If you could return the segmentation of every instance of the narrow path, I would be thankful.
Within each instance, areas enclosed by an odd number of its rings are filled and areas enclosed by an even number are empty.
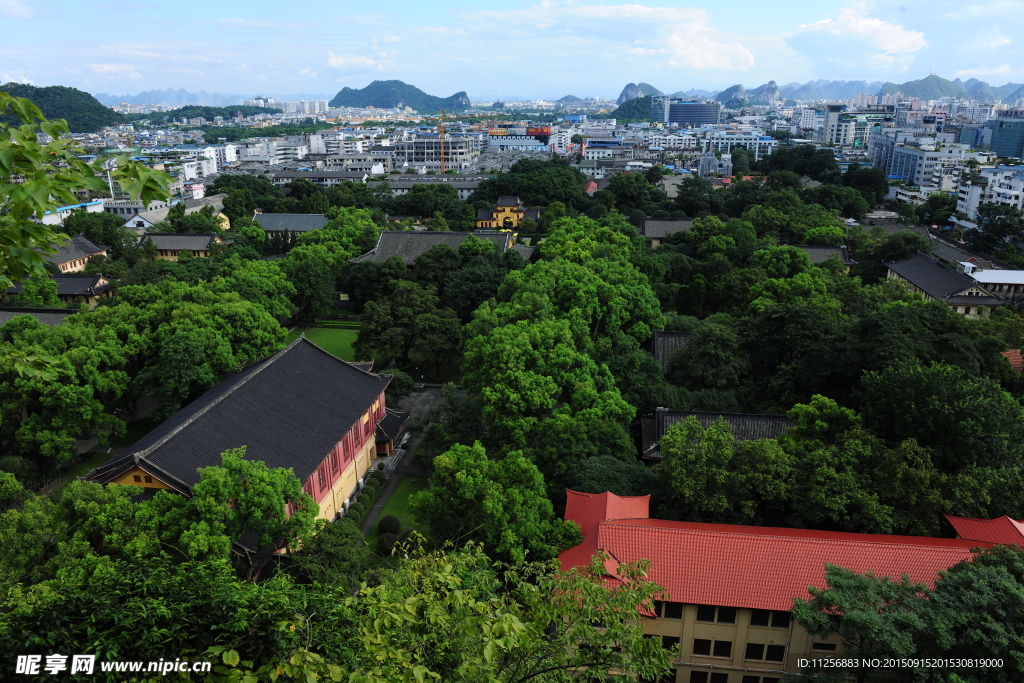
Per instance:
[[[360,526],[360,531],[364,536],[368,536],[379,518],[383,509],[396,489],[400,481],[408,476],[427,476],[426,472],[413,463],[422,437],[422,433],[411,437],[407,445],[406,452],[403,458],[387,481],[379,496],[364,518]]]

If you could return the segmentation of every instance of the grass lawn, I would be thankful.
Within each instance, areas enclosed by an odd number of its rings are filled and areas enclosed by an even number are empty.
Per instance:
[[[353,346],[358,334],[358,329],[348,329],[324,327],[315,327],[307,329],[302,327],[297,327],[287,335],[286,343],[290,343],[304,333],[307,339],[331,354],[347,361],[355,361]]]
[[[159,425],[160,423],[148,418],[144,418],[127,424],[127,430],[124,436],[117,440],[117,445],[126,447],[132,445]]]
[[[106,463],[111,456],[110,454],[103,452],[97,452],[95,453],[86,453],[84,460],[61,476],[59,485],[57,487],[58,490],[63,488],[68,483],[74,480],[78,477],[83,476],[92,470]]]
[[[428,478],[408,476],[402,479],[391,497],[388,501],[367,537],[367,542],[376,556],[376,546],[379,536],[377,525],[380,519],[387,515],[395,515],[401,522],[403,531],[410,528],[416,528],[420,533],[427,534],[427,529],[422,525],[415,524],[409,511],[409,497],[414,493],[426,489],[429,483]]]

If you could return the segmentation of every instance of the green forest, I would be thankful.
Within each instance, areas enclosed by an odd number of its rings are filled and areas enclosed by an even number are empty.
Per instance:
[[[0,91],[9,93],[12,97],[27,98],[33,102],[48,120],[65,119],[71,133],[95,133],[107,126],[114,126],[129,121],[126,117],[101,104],[89,93],[69,87],[59,86],[40,87],[12,82],[0,86]],[[11,115],[0,116],[0,123],[17,124],[18,118]]]
[[[660,188],[661,169],[618,175],[591,197],[583,174],[563,160],[527,160],[485,181],[466,202],[441,183],[402,194],[351,182],[324,190],[303,179],[279,189],[260,176],[220,176],[214,184],[233,227],[225,232],[210,211],[172,210],[157,232],[218,233],[224,240],[210,257],[161,261],[111,214],[73,214],[63,229],[111,246],[110,258],[93,258],[86,269],[111,278],[115,295],[51,328],[23,315],[0,327],[0,666],[14,670],[15,654],[52,649],[131,661],[184,657],[216,661],[208,680],[480,681],[658,680],[678,652],[644,636],[640,623],[660,594],[641,564],[618,566],[619,583],[605,582],[605,557],[568,572],[557,571],[557,553],[580,543],[580,528],[563,520],[566,490],[650,496],[653,518],[854,532],[952,537],[941,515],[1024,518],[1024,381],[1000,353],[1024,346],[1024,322],[1012,305],[973,320],[885,278],[885,264],[931,248],[921,234],[845,225],[884,201],[886,178],[872,169],[839,170],[829,150],[785,149],[749,166],[755,177],[718,190],[699,178],[684,180],[675,200]],[[356,357],[397,366],[387,404],[400,406],[410,372],[452,379],[423,423],[416,464],[429,472],[429,485],[408,499],[417,529],[371,549],[352,519],[315,523],[316,505],[289,470],[271,469],[234,449],[203,470],[190,498],[165,491],[138,503],[131,488],[68,479],[81,461],[75,439],[95,434],[102,449],[128,440],[140,400],[157,400],[156,422],[174,414],[230,374],[284,347],[287,325],[314,325],[332,312],[337,291],[347,293],[359,322]],[[794,603],[793,616],[809,633],[842,635],[857,656],[1004,657],[1003,669],[907,669],[915,679],[954,683],[1020,680],[1024,552],[1000,546],[953,567],[931,587],[828,567],[828,584]],[[518,237],[538,247],[529,259],[471,234],[456,248],[437,245],[408,265],[402,260],[349,263],[374,247],[389,215],[425,216],[428,231],[472,231],[476,211],[512,194],[542,213],[520,225]],[[706,428],[691,417],[668,429],[656,464],[640,460],[639,418],[657,409],[786,415],[794,425],[777,439],[741,440],[722,419]],[[320,214],[330,219],[324,229],[269,238],[251,219],[254,211]],[[5,263],[2,273],[26,281],[18,306],[61,306],[41,265],[16,273]],[[247,532],[292,551],[262,569],[230,549]],[[636,229],[647,217],[694,220],[654,249]],[[1024,222],[1001,216],[979,229],[979,244],[1024,240]],[[655,329],[690,334],[663,369],[646,348]],[[800,245],[847,246],[855,263],[813,263]],[[65,176],[48,175],[34,152],[17,158],[58,192]],[[905,218],[913,224],[949,207],[942,198]],[[22,206],[0,219],[17,236]],[[0,99],[0,114],[20,107]],[[807,190],[803,174],[824,184]]]

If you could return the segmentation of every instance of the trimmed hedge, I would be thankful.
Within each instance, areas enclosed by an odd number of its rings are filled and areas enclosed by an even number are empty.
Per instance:
[[[394,533],[385,533],[380,536],[377,543],[377,550],[384,555],[390,555],[398,538]]]
[[[398,534],[401,530],[401,522],[395,515],[386,515],[378,523],[378,528],[381,534]]]

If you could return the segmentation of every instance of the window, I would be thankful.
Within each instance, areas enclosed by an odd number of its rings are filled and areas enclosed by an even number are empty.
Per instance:
[[[322,465],[317,471],[318,481],[319,486],[321,491],[327,488],[325,473],[325,469]]]
[[[133,478],[135,482],[141,483],[142,480],[140,475],[133,475]]]
[[[330,461],[331,469],[332,473],[337,474],[339,466],[338,461],[338,457],[337,448],[331,452],[330,457]]]
[[[666,602],[664,605],[664,618],[669,619],[682,619],[683,613],[683,603],[675,602]]]
[[[153,483],[153,480],[151,476],[144,476],[144,479],[145,483]]]
[[[741,680],[741,683],[760,683],[760,677],[756,676],[744,675]]]
[[[710,676],[710,683],[728,683],[728,673],[712,673]]]
[[[790,613],[785,611],[774,611],[772,615],[772,628],[788,628],[790,624]]]
[[[713,656],[718,657],[731,657],[731,651],[732,641],[714,641],[713,648]]]
[[[719,607],[708,605],[697,605],[697,621],[712,622],[716,622],[716,610],[717,612],[717,622],[720,623],[734,624],[736,620],[736,608],[728,607]]]
[[[816,642],[812,644],[812,650],[824,651],[828,651],[833,652],[837,650],[837,645],[830,643],[822,643]]]
[[[664,648],[669,649],[674,647],[680,643],[680,637],[668,636],[662,636],[662,644]]]
[[[691,671],[689,683],[707,683],[708,679],[708,672],[700,671]]]
[[[782,662],[785,660],[785,655],[786,647],[783,645],[768,645],[766,648],[765,661]]]
[[[766,627],[769,626],[771,614],[769,610],[760,610],[756,609],[751,611],[750,626],[762,626]]]
[[[764,652],[764,644],[747,643],[744,658],[750,660],[762,660]]]
[[[342,449],[343,457],[346,462],[351,459],[350,451],[349,446],[348,436],[346,435],[342,442]]]
[[[708,656],[711,652],[711,640],[701,639],[694,639],[692,651],[693,655],[701,655]]]

